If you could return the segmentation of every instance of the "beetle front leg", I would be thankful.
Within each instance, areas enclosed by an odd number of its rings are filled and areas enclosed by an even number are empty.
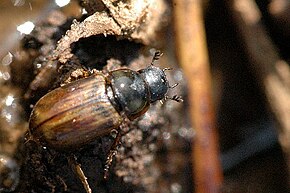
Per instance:
[[[113,143],[111,147],[107,157],[106,162],[104,169],[104,179],[107,179],[109,174],[109,169],[112,164],[113,159],[116,155],[118,152],[118,148],[121,144],[121,140],[122,136],[126,134],[127,133],[129,129],[129,125],[130,121],[126,116],[124,113],[121,113],[122,118],[123,116],[123,121],[117,130],[114,130],[118,133],[117,134]]]

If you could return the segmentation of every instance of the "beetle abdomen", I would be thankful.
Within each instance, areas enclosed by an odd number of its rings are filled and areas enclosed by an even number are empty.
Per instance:
[[[105,77],[101,74],[97,74],[84,79],[78,80],[52,91],[40,99],[35,106],[30,118],[30,126],[31,134],[42,141],[47,145],[59,149],[63,149],[77,147],[87,143],[100,136],[110,132],[113,128],[117,128],[121,124],[122,118],[110,102],[106,93],[106,82]]]

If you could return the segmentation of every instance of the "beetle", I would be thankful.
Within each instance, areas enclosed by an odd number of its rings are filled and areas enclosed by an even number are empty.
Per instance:
[[[118,129],[126,117],[127,119],[133,120],[142,115],[147,111],[151,103],[160,100],[168,98],[177,101],[183,100],[179,96],[168,97],[166,94],[168,89],[176,86],[170,86],[166,77],[165,72],[168,68],[162,69],[154,66],[153,61],[158,60],[162,53],[156,52],[152,60],[151,65],[144,69],[136,71],[128,69],[120,69],[108,72],[107,74],[98,71],[86,78],[80,79],[53,90],[41,98],[35,105],[31,113],[29,123],[29,131],[32,136],[46,146],[62,151],[69,150],[81,147],[99,137],[109,133],[114,129]]]

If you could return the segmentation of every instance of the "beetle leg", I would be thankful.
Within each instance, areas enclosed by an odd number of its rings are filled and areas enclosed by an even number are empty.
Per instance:
[[[113,130],[117,132],[115,139],[111,147],[107,157],[106,163],[104,169],[104,179],[108,179],[107,178],[109,174],[109,169],[112,164],[113,159],[114,157],[118,152],[118,148],[121,144],[121,137],[127,133],[129,129],[129,125],[130,121],[123,112],[121,115],[123,119],[123,121],[119,127],[119,129]]]
[[[49,181],[45,176],[44,178],[46,182],[45,183],[51,188],[51,192],[55,192],[55,188],[57,187],[50,182]]]
[[[76,158],[75,155],[71,154],[73,155],[71,155],[67,157],[68,161],[68,162],[72,168],[74,172],[78,177],[82,183],[87,193],[92,193],[92,191],[89,185],[86,177],[82,169],[80,164],[78,163]]]
[[[163,54],[161,51],[157,50],[154,55],[151,62],[151,65],[154,65],[154,62],[160,59],[160,58]]]
[[[118,151],[117,152],[118,147],[121,143],[122,132],[120,131],[118,131],[115,139],[113,144],[112,145],[107,157],[106,162],[104,169],[104,179],[107,179],[109,174],[109,169],[112,164],[113,159],[115,155],[116,155]]]
[[[164,99],[167,100],[169,99],[177,102],[183,102],[183,101],[182,97],[178,95],[173,95],[175,96],[170,97],[166,95]]]
[[[68,189],[68,188],[65,182],[62,178],[63,177],[61,177],[58,175],[56,176],[59,181],[63,184],[64,189],[65,193]]]
[[[162,69],[163,72],[168,71],[173,69],[169,67],[165,68]]]
[[[169,88],[172,89],[178,86],[179,84],[180,83],[176,83],[173,85],[169,85]]]

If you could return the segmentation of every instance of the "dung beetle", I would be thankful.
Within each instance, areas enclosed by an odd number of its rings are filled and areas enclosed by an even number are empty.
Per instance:
[[[81,147],[101,136],[109,133],[114,129],[118,129],[124,120],[124,116],[130,120],[133,120],[146,112],[149,108],[150,104],[158,100],[169,98],[178,101],[182,100],[176,96],[170,98],[166,94],[170,87],[164,71],[168,69],[161,69],[153,65],[153,62],[161,56],[161,52],[156,52],[152,60],[151,65],[144,69],[138,71],[134,71],[129,69],[120,69],[111,71],[106,74],[98,71],[86,78],[80,79],[53,90],[41,98],[35,105],[30,116],[29,125],[29,130],[34,139],[39,141],[46,146],[62,151]]]

